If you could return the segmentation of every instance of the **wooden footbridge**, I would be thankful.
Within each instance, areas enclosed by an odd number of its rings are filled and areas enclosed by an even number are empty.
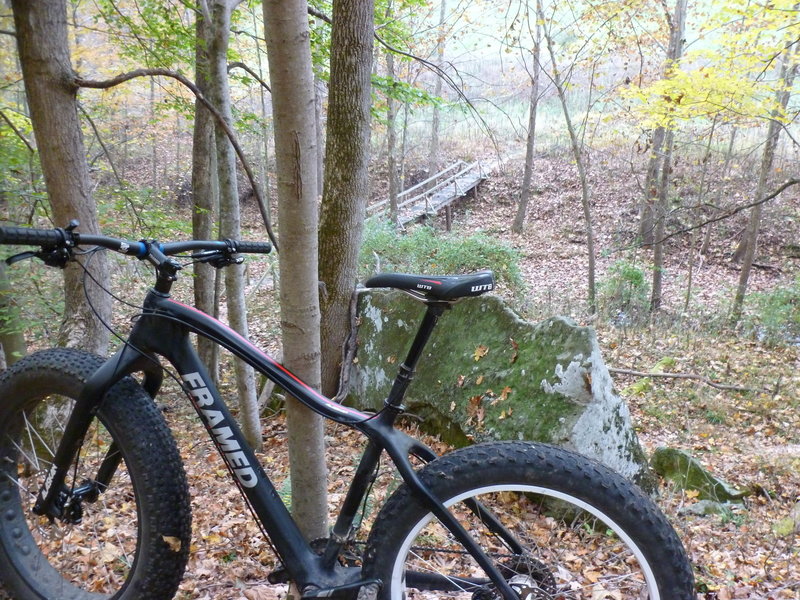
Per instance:
[[[398,212],[398,222],[402,225],[438,214],[441,210],[445,210],[449,229],[450,208],[453,203],[476,189],[486,176],[481,162],[467,163],[463,161],[458,161],[425,180],[399,193],[397,198]],[[367,206],[367,215],[388,217],[390,210],[390,199],[385,199]]]

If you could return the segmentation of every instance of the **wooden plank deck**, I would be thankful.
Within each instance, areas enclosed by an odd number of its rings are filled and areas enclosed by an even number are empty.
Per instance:
[[[463,161],[458,161],[429,178],[405,190],[398,195],[398,222],[402,225],[436,214],[467,194],[477,187],[486,178],[481,162],[476,162],[468,164]],[[367,207],[367,216],[388,216],[390,199],[384,199]]]

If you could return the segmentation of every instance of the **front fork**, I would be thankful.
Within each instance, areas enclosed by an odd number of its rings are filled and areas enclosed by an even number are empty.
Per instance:
[[[151,356],[145,356],[126,344],[89,378],[78,397],[70,415],[50,469],[40,490],[33,508],[34,514],[46,516],[52,520],[57,518],[66,522],[79,523],[82,517],[82,501],[94,502],[108,486],[122,459],[116,441],[109,447],[94,479],[75,482],[70,488],[66,483],[66,477],[83,444],[84,439],[106,392],[116,383],[131,372],[144,371],[143,387],[153,399],[157,393],[163,380],[163,374],[157,360]]]

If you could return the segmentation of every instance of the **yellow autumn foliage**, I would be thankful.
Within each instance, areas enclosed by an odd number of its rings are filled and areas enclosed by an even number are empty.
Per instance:
[[[783,83],[778,76],[781,54],[795,51],[789,42],[800,38],[800,22],[794,0],[777,0],[768,4],[751,3],[744,0],[732,0],[717,7],[714,13],[708,16],[698,41],[703,47],[690,50],[677,63],[666,68],[663,77],[641,87],[629,87],[621,92],[622,97],[630,101],[631,109],[645,127],[663,126],[672,129],[687,121],[697,118],[717,119],[747,123],[767,118],[785,119],[775,99],[775,94]]]

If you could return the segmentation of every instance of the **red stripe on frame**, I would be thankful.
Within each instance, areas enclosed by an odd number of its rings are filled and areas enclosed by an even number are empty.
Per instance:
[[[369,415],[335,402],[319,393],[304,382],[286,368],[234,330],[217,319],[191,306],[170,298],[168,301],[213,320],[232,333],[240,342],[248,347],[289,376],[312,394],[318,400],[337,412],[350,414],[364,419],[368,419]]]

